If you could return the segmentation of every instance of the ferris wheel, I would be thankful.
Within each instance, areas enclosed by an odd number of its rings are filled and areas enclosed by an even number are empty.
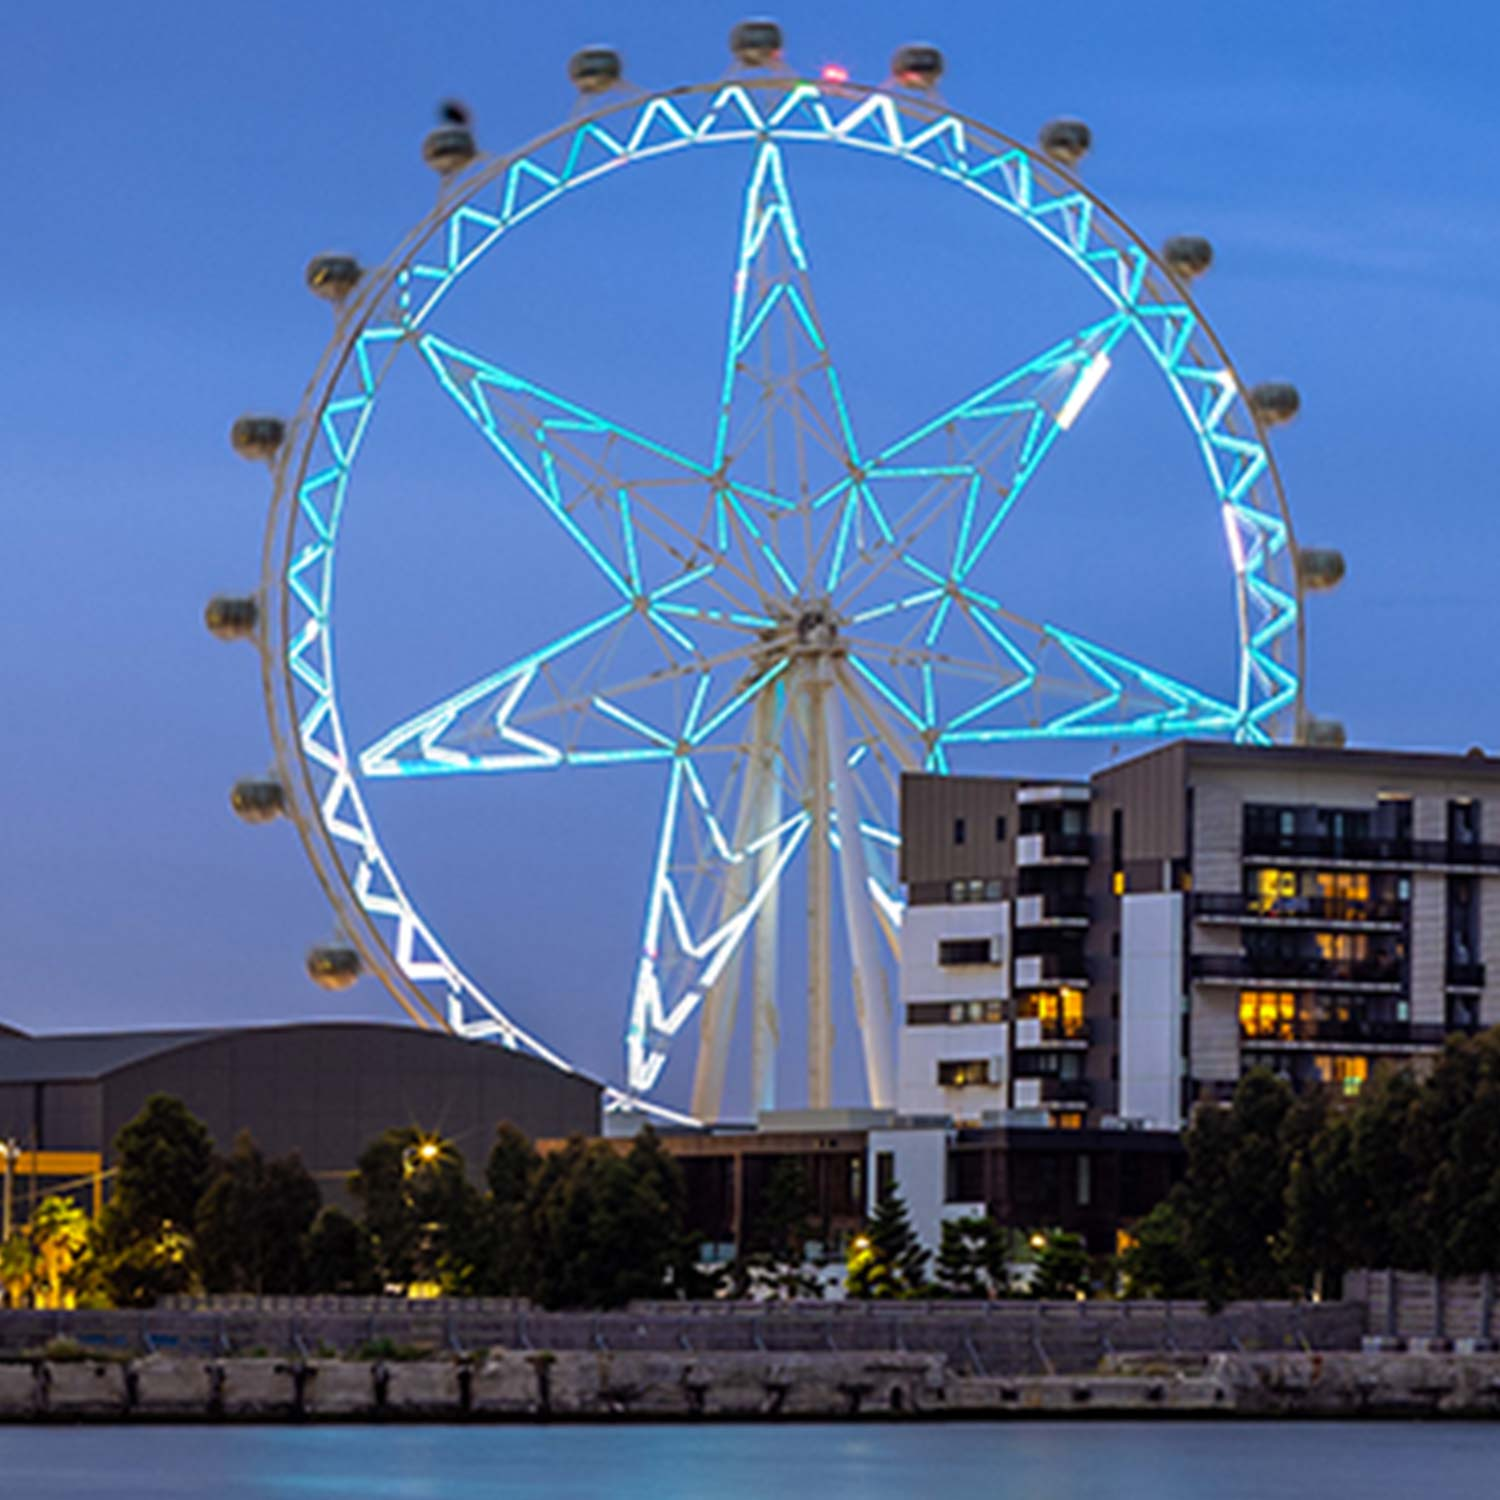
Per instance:
[[[465,963],[403,880],[372,816],[370,788],[387,782],[420,799],[432,778],[594,777],[654,765],[660,799],[655,844],[641,852],[643,925],[633,973],[619,976],[625,1064],[611,1107],[669,1109],[662,1078],[675,1053],[692,1050],[691,1118],[720,1114],[734,1037],[747,1033],[750,1103],[775,1101],[783,937],[806,949],[807,1103],[831,1105],[835,994],[852,1001],[871,1104],[892,1102],[890,969],[901,942],[895,803],[903,771],[952,772],[1008,746],[1207,735],[1250,743],[1334,733],[1302,710],[1303,591],[1338,581],[1339,554],[1298,551],[1265,432],[1300,404],[1290,385],[1244,386],[1188,292],[1213,259],[1205,239],[1180,236],[1155,252],[1078,180],[1091,137],[1081,121],[1053,121],[1034,150],[950,110],[937,90],[944,62],[934,47],[903,47],[881,87],[789,71],[776,25],[762,20],[735,28],[732,72],[714,83],[648,94],[626,84],[617,53],[592,47],[569,64],[580,103],[568,122],[508,156],[480,152],[466,110],[450,105],[422,151],[441,179],[437,204],[379,269],[327,254],[308,267],[309,286],[334,306],[337,325],[295,418],[243,417],[232,430],[240,454],[269,462],[275,480],[258,594],[211,600],[206,620],[216,635],[257,641],[277,771],[234,786],[233,807],[251,822],[290,816],[337,917],[342,936],[308,955],[312,978],[335,989],[371,973],[416,1023],[498,1041],[570,1068],[561,1050],[518,1017],[499,979]],[[682,156],[710,154],[742,184],[713,417],[690,446],[540,381],[514,361],[503,333],[464,326],[460,286],[504,271],[507,248],[540,215],[596,184]],[[797,210],[797,162],[815,152],[851,153],[968,195],[1059,255],[1092,292],[1094,315],[893,432],[870,431],[849,395],[816,294],[818,253]],[[555,590],[575,611],[560,634],[496,641],[492,671],[457,681],[436,661],[423,696],[373,738],[352,736],[344,708],[334,581],[347,519],[359,510],[364,455],[399,370],[417,370],[441,396],[454,436],[487,454],[494,486],[478,503],[537,511],[565,551]],[[1197,504],[1218,508],[1235,622],[1233,677],[1215,686],[1132,656],[1058,619],[1027,619],[993,582],[1015,516],[1046,490],[1048,468],[1128,347],[1143,351],[1175,404],[1202,478]],[[783,898],[794,868],[806,903],[792,931]]]

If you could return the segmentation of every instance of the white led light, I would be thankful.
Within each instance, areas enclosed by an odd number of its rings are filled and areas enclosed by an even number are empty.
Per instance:
[[[1057,426],[1065,431],[1069,430],[1110,369],[1111,362],[1107,353],[1102,351],[1095,355],[1077,379],[1056,418]]]

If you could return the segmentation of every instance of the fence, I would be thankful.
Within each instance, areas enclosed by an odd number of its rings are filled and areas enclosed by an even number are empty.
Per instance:
[[[1361,1304],[1234,1303],[1213,1314],[1199,1303],[1140,1302],[726,1303],[645,1303],[608,1313],[548,1312],[505,1298],[406,1303],[384,1298],[215,1298],[194,1306],[168,1306],[146,1311],[0,1312],[0,1351],[15,1353],[64,1337],[91,1348],[204,1355],[257,1353],[299,1355],[350,1351],[380,1340],[414,1348],[463,1353],[489,1348],[564,1351],[633,1351],[894,1352],[943,1354],[958,1371],[980,1375],[1054,1374],[1095,1370],[1107,1356],[1125,1354],[1183,1355],[1266,1350],[1357,1349],[1367,1322]]]
[[[1412,1338],[1493,1340],[1500,1331],[1500,1316],[1496,1310],[1496,1283],[1493,1274],[1442,1279],[1427,1273],[1382,1270],[1349,1272],[1345,1279],[1345,1297],[1367,1308],[1366,1333],[1373,1336],[1407,1339]]]

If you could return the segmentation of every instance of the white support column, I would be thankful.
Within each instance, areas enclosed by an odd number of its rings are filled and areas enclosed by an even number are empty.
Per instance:
[[[802,675],[803,712],[808,744],[808,808],[811,818],[807,882],[808,957],[808,1108],[817,1109],[831,1108],[833,1032],[831,1010],[831,830],[830,761],[824,705],[830,687],[821,661]]]
[[[756,888],[767,891],[753,929],[751,1047],[751,1107],[756,1113],[775,1109],[780,1031],[777,999],[780,954],[779,939],[780,881],[773,881],[776,847],[768,841],[757,854]],[[764,710],[769,717],[764,740],[764,774],[760,784],[761,804],[759,827],[766,831],[780,826],[782,819],[782,767],[778,765],[786,709],[785,690],[779,683],[765,698]]]
[[[844,703],[838,695],[829,694],[824,703],[826,741],[832,766],[833,802],[839,833],[841,886],[850,953],[854,1006],[862,1042],[870,1106],[877,1108],[890,1107],[894,1102],[891,1009],[885,968],[881,962],[871,907],[866,859],[843,722]]]
[[[754,856],[742,852],[775,825],[766,821],[765,781],[774,774],[772,741],[776,719],[773,693],[763,693],[754,708],[752,741],[743,770],[733,849],[743,857],[727,873],[721,907],[720,923],[726,922],[743,909],[750,898],[752,869],[759,866],[762,879],[774,857],[774,849],[767,847]],[[706,996],[701,1013],[698,1055],[692,1095],[692,1114],[704,1121],[721,1117],[728,1052],[734,1032],[743,974],[745,945],[742,941]]]

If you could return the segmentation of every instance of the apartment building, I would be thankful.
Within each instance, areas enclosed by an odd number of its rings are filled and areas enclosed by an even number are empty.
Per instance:
[[[1175,1130],[1196,1101],[1226,1097],[1247,1068],[1265,1064],[1300,1085],[1319,1080],[1356,1092],[1380,1058],[1435,1051],[1446,1034],[1500,1023],[1500,962],[1485,963],[1485,941],[1500,954],[1500,841],[1500,771],[1495,757],[1177,742],[1069,784],[913,775],[902,781],[902,875],[909,901],[903,944],[897,1108],[978,1123],[1075,1127],[1115,1122]]]

